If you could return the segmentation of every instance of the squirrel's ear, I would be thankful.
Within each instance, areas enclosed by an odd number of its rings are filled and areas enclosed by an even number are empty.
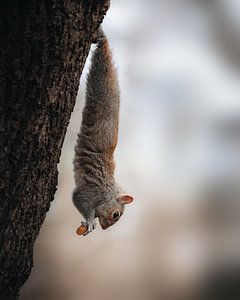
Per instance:
[[[125,194],[121,194],[123,195],[120,195],[118,199],[120,203],[124,204],[128,204],[132,202],[133,201],[133,197],[129,195]]]

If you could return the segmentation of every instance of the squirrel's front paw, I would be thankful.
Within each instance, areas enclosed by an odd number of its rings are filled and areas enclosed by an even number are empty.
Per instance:
[[[87,229],[83,234],[83,236],[85,236],[91,232],[96,228],[96,223],[95,219],[92,220],[84,222],[80,222],[83,224],[81,225],[87,228]]]

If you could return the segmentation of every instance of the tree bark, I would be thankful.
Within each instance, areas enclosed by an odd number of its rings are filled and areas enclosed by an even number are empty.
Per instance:
[[[17,299],[20,288],[28,278],[33,264],[33,246],[56,190],[58,173],[57,167],[65,134],[76,99],[80,77],[93,37],[94,33],[101,22],[109,6],[109,0],[75,0],[71,1],[63,0],[26,0],[22,1],[10,0],[0,0],[0,98],[1,102],[0,125],[0,223],[1,227],[0,238],[0,299]]]

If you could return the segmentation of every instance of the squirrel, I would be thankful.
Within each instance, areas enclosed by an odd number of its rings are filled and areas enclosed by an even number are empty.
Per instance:
[[[96,228],[96,223],[95,218],[99,218],[99,222],[103,230],[116,223],[123,214],[125,205],[133,202],[133,197],[129,195],[121,193],[120,189],[116,183],[114,177],[115,164],[113,156],[118,140],[120,93],[118,84],[117,73],[112,61],[112,56],[107,39],[101,27],[98,28],[96,41],[97,45],[92,58],[90,70],[87,78],[86,101],[82,116],[82,122],[80,131],[75,148],[75,156],[73,161],[74,169],[75,188],[73,192],[72,199],[75,206],[86,220],[77,230],[77,234],[86,236]]]

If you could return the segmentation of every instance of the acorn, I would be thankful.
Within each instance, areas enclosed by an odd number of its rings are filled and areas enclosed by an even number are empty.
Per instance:
[[[88,228],[88,227],[82,224],[82,225],[78,227],[76,231],[77,235],[82,235],[87,232]]]

